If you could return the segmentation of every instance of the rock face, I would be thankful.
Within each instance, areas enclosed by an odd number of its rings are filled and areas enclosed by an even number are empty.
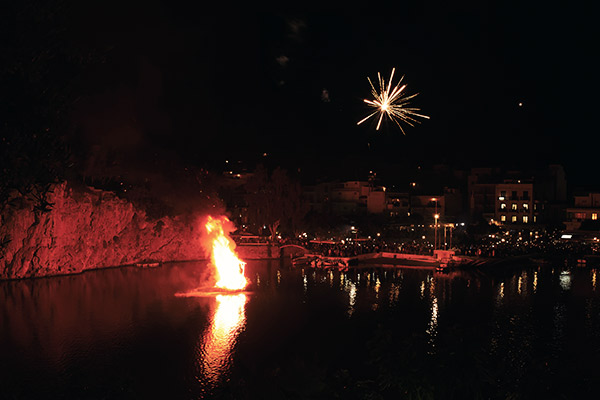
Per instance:
[[[19,206],[5,205],[0,213],[0,279],[11,279],[76,273],[91,269],[132,264],[147,259],[162,261],[193,260],[204,259],[206,255],[199,240],[201,233],[201,216],[184,218],[178,217],[166,217],[156,220],[149,219],[146,213],[112,193],[89,188],[75,191],[64,184],[55,185],[47,200],[54,204],[52,210],[47,212],[35,211],[33,203],[22,198]]]

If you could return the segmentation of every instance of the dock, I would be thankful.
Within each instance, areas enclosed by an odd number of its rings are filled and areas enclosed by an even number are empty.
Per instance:
[[[320,268],[330,268],[344,270],[352,268],[370,267],[376,265],[388,265],[392,267],[438,270],[444,270],[461,264],[465,260],[456,256],[450,251],[439,250],[432,255],[424,255],[404,253],[382,252],[369,253],[346,257],[329,256],[325,256],[318,254],[306,254],[292,260],[293,265],[298,266],[306,266]]]

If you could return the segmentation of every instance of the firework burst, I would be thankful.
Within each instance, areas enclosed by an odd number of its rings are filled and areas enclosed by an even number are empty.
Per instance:
[[[418,113],[420,109],[412,107],[406,107],[410,104],[410,100],[414,98],[417,94],[406,96],[403,92],[407,85],[400,86],[404,77],[402,77],[396,86],[392,89],[392,84],[395,68],[393,68],[387,86],[384,80],[378,72],[379,90],[376,90],[370,78],[367,78],[371,86],[373,96],[374,100],[364,99],[364,102],[376,110],[356,124],[359,125],[375,115],[379,114],[376,130],[379,130],[384,115],[396,123],[404,135],[405,133],[399,121],[406,123],[412,127],[418,122],[417,117],[429,119],[428,116]]]

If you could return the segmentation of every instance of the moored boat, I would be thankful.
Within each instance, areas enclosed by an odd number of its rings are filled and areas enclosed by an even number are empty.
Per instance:
[[[163,264],[159,261],[153,260],[144,260],[135,263],[135,266],[143,268],[152,268],[159,267]]]

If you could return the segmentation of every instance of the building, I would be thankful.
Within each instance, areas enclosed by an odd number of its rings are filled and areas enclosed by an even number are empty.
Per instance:
[[[466,218],[465,213],[465,208],[464,206],[465,200],[463,191],[457,187],[444,187],[444,193],[441,197],[444,205],[443,213],[448,221],[449,222],[464,222]]]
[[[367,201],[367,214],[381,214],[388,213],[387,204],[386,187],[380,186],[378,187],[372,187],[368,192],[366,197]]]
[[[412,195],[410,198],[410,209],[411,215],[419,215],[423,218],[423,222],[430,223],[436,223],[436,214],[438,223],[441,221],[445,220],[445,201],[444,196],[420,195]]]
[[[510,180],[506,180],[502,183],[495,185],[495,220],[504,225],[524,225],[538,222],[538,206],[534,201],[533,195],[534,191],[534,186],[533,181]]]
[[[367,199],[370,189],[368,183],[363,181],[348,181],[346,182],[334,183],[329,186],[329,191],[328,196],[330,204],[330,212],[336,215],[358,214],[362,214],[366,213]]]
[[[560,225],[564,219],[564,211],[566,207],[566,191],[567,187],[564,169],[559,165],[549,165],[546,169],[529,171],[523,170],[503,170],[499,168],[473,168],[468,178],[468,191],[470,215],[473,220],[482,219],[502,225],[526,226],[531,224]]]
[[[583,230],[587,231],[592,230],[600,230],[600,222],[598,222],[600,214],[600,193],[586,193],[573,196],[573,206],[566,209],[566,220],[563,222],[567,231],[574,231]]]
[[[406,217],[410,217],[410,198],[409,193],[403,192],[394,192],[386,191],[386,211],[390,217],[398,217],[402,218]]]
[[[345,182],[332,182],[322,183],[304,188],[304,195],[312,210],[321,213],[329,213],[336,216],[353,215],[377,215],[394,218],[405,219],[421,215],[423,221],[433,221],[436,212],[441,219],[445,212],[445,204],[444,195],[412,195],[406,192],[390,192],[385,186],[377,185],[367,181],[347,181]]]
[[[347,181],[345,182],[326,182],[311,186],[304,187],[304,195],[311,209],[317,212],[330,214],[339,216],[348,215],[382,214],[387,211],[387,203],[386,188],[382,186],[375,186],[367,181]]]
[[[488,221],[496,218],[496,184],[501,179],[499,169],[491,168],[473,168],[467,179],[468,179],[467,189],[468,191],[468,207],[471,220],[475,221],[482,218]]]

